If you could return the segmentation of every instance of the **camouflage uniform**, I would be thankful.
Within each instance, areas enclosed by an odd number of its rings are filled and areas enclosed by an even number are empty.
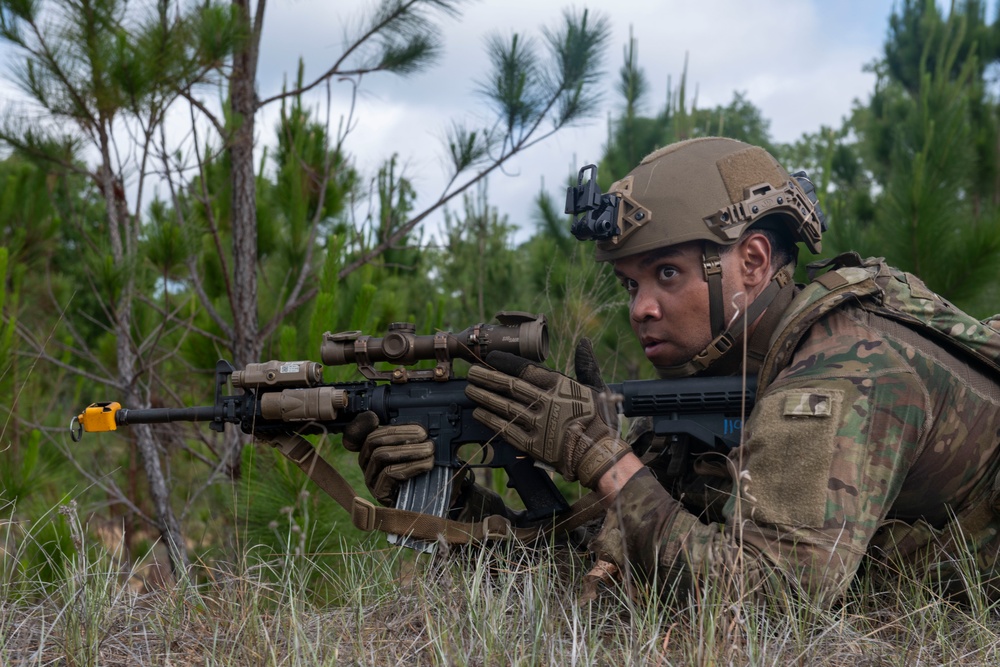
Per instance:
[[[799,292],[776,328],[760,372],[757,402],[745,426],[743,446],[732,452],[713,480],[711,460],[697,460],[678,503],[654,476],[655,464],[635,475],[622,490],[593,546],[600,557],[620,564],[628,563],[644,574],[689,584],[693,576],[716,576],[737,567],[753,583],[784,582],[819,602],[830,603],[842,594],[866,556],[903,558],[912,563],[947,564],[955,557],[958,534],[975,555],[982,572],[992,574],[997,566],[1000,522],[1000,388],[996,363],[1000,335],[952,307],[913,278],[870,259],[865,266],[833,270]],[[650,439],[640,421],[630,434],[639,441]],[[950,337],[964,339],[959,345],[944,342]],[[732,493],[734,477],[739,480],[739,493]]]

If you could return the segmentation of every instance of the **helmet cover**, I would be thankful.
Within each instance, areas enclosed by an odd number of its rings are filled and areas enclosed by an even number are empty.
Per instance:
[[[610,261],[660,248],[698,240],[727,245],[736,243],[746,228],[766,217],[779,222],[778,229],[789,233],[793,242],[803,242],[814,253],[819,252],[821,235],[826,223],[812,193],[808,194],[804,186],[812,187],[803,174],[792,176],[764,149],[728,138],[704,137],[674,143],[649,154],[626,176],[612,185],[608,194],[619,197],[617,217],[619,233],[609,239],[598,241],[596,260]]]

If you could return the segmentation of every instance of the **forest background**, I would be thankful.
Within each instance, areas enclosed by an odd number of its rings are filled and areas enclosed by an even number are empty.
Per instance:
[[[591,262],[592,249],[573,240],[560,202],[542,189],[533,204],[533,229],[519,231],[489,195],[488,182],[524,150],[589,119],[596,97],[607,92],[618,100],[598,167],[603,190],[656,147],[693,136],[723,135],[766,147],[790,170],[807,169],[830,221],[823,256],[854,249],[920,275],[930,287],[981,318],[1000,305],[1000,108],[996,76],[1000,55],[1000,24],[982,1],[968,0],[943,9],[931,0],[903,0],[890,15],[883,55],[870,64],[876,86],[839,125],[821,127],[788,144],[773,141],[769,121],[741,90],[726,104],[700,108],[684,63],[679,62],[663,106],[649,99],[650,76],[639,61],[636,43],[608,45],[609,19],[600,13],[567,9],[559,21],[531,35],[496,34],[485,41],[491,67],[476,83],[490,116],[449,124],[444,141],[446,183],[439,192],[418,197],[403,155],[388,155],[373,174],[359,170],[354,116],[332,117],[330,104],[304,103],[304,95],[346,85],[360,95],[371,77],[404,77],[429,67],[441,48],[440,21],[460,18],[461,4],[450,0],[373,1],[336,56],[270,92],[256,88],[264,3],[0,0],[0,38],[18,55],[7,77],[32,103],[6,107],[0,123],[0,491],[6,525],[21,530],[4,549],[4,573],[57,581],[80,549],[71,519],[53,510],[75,500],[87,530],[121,549],[128,564],[156,557],[170,566],[160,577],[207,577],[215,566],[261,547],[266,554],[288,552],[290,529],[298,535],[295,550],[342,568],[343,552],[367,543],[338,508],[268,448],[232,432],[222,435],[199,428],[142,426],[69,443],[68,419],[91,401],[117,400],[127,407],[198,405],[210,402],[216,360],[316,359],[323,331],[359,330],[378,335],[392,322],[413,322],[419,332],[462,329],[503,309],[543,312],[551,322],[551,366],[568,371],[576,341],[591,337],[608,381],[652,376],[625,320],[625,295],[606,267]],[[327,455],[361,487],[354,456],[332,443]],[[353,368],[328,368],[326,380],[358,379]],[[271,127],[257,122],[264,108],[279,118]],[[623,47],[624,60],[613,64],[610,54]],[[253,153],[263,136],[269,149]]]

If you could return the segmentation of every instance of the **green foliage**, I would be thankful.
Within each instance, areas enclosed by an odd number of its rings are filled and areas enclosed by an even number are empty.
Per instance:
[[[189,47],[198,57],[194,59],[203,69],[212,69],[219,68],[245,38],[240,29],[240,23],[234,18],[235,6],[231,4],[205,2],[198,5],[185,23],[190,32]],[[158,9],[163,13],[169,6],[165,3],[160,3]]]
[[[922,86],[922,79],[925,74],[938,75],[947,78],[964,76],[961,70],[969,63],[973,66],[975,79],[982,79],[987,64],[1000,57],[1000,42],[997,38],[997,27],[988,25],[985,20],[986,3],[979,0],[963,0],[953,3],[947,17],[943,14],[941,6],[933,0],[904,0],[899,8],[895,8],[889,20],[888,36],[885,45],[885,65],[889,76],[900,84],[912,95],[917,96]],[[948,32],[960,31],[959,39],[952,43],[956,57],[947,62],[940,60],[926,62],[928,55],[938,53],[950,39]]]
[[[481,131],[471,130],[457,122],[453,122],[447,131],[447,137],[448,151],[455,174],[489,160],[490,156],[489,151],[491,147],[490,135],[488,131]]]
[[[515,228],[489,204],[485,184],[480,184],[475,195],[467,194],[463,197],[464,215],[461,219],[446,210],[443,234],[444,244],[434,263],[441,268],[440,282],[442,291],[448,298],[446,321],[450,328],[461,329],[474,322],[489,322],[497,311],[525,309],[528,305],[517,302],[517,296],[522,293],[517,288],[517,253],[509,242]]]
[[[624,174],[632,167],[638,164],[643,156],[665,139],[662,134],[665,130],[665,119],[639,117],[639,113],[645,105],[648,88],[646,73],[638,66],[637,43],[630,31],[630,40],[625,52],[624,62],[619,71],[619,80],[618,91],[624,103],[624,108],[617,122],[609,125],[609,136],[601,169],[617,177]]]
[[[781,147],[779,160],[791,171],[805,170],[816,185],[820,203],[830,220],[837,223],[831,225],[824,237],[824,245],[831,250],[858,247],[860,240],[857,235],[874,222],[875,204],[872,198],[873,176],[862,154],[863,148],[857,141],[851,139],[854,131],[850,124],[846,124],[839,129],[823,127],[815,133],[803,135],[796,143]]]
[[[366,241],[370,244],[386,242],[400,231],[408,220],[413,209],[416,193],[409,179],[402,176],[397,154],[395,154],[379,169],[376,179],[377,210],[373,212],[371,229],[373,237]],[[410,272],[415,269],[420,258],[419,239],[408,232],[383,254],[383,261],[392,273]]]
[[[14,358],[14,333],[16,329],[18,308],[19,288],[20,278],[12,276],[10,292],[8,294],[9,258],[9,250],[5,247],[0,245],[0,388],[11,390],[0,392],[4,396],[12,396],[14,392],[13,385],[11,381]]]
[[[27,510],[5,497],[0,503],[0,510],[5,518],[0,524],[0,587],[6,600],[31,600],[50,593],[66,581],[76,549],[71,532],[71,528],[64,515],[58,513],[52,508]],[[17,521],[15,516],[28,516],[31,520]]]
[[[278,213],[286,217],[286,226],[290,249],[301,254],[301,246],[314,239],[309,237],[310,223],[317,219],[327,225],[344,209],[346,195],[355,184],[357,175],[346,163],[345,157],[331,142],[326,124],[313,119],[313,113],[304,108],[301,95],[282,102],[279,120],[275,129],[278,140],[273,159],[276,169],[273,205]],[[303,86],[304,67],[300,62],[298,87]],[[324,232],[322,225],[314,234]]]
[[[433,16],[437,13],[453,16],[457,15],[460,2],[453,0],[418,0],[414,2],[405,2],[401,0],[380,0],[363,24],[362,31],[368,35],[374,35],[375,39],[358,55],[358,70],[383,70],[401,74],[407,74],[420,70],[437,58],[441,50],[440,30]]]
[[[610,35],[611,25],[607,17],[584,10],[578,14],[575,10],[563,10],[562,25],[557,29],[543,28],[543,34],[553,60],[552,70],[546,76],[546,83],[558,92],[556,110],[556,125],[575,122],[592,115],[601,98],[597,84],[602,73],[601,60],[593,55],[601,52],[602,47]]]
[[[360,288],[357,293],[353,308],[351,312],[350,326],[351,330],[370,330],[371,316],[376,295],[378,288],[373,284],[369,282],[365,282]]]
[[[764,117],[760,109],[747,99],[745,93],[735,92],[729,105],[719,106],[712,110],[703,110],[695,114],[695,126],[702,128],[698,134],[705,136],[723,136],[766,148],[770,151],[777,152],[770,137],[770,121]]]
[[[189,235],[165,202],[157,199],[151,203],[148,212],[148,223],[144,226],[142,240],[144,257],[163,281],[161,289],[171,288],[170,282],[181,278],[185,274],[188,259],[196,249],[195,239]]]
[[[19,283],[21,291],[20,303],[30,303],[34,306],[20,313],[23,324],[36,331],[46,327],[40,322],[71,300],[98,321],[102,320],[101,310],[89,290],[80,289],[86,285],[84,265],[95,244],[95,233],[103,216],[103,204],[95,199],[92,186],[78,175],[66,173],[59,167],[34,158],[16,149],[8,158],[0,161],[0,245],[8,248],[11,271],[8,279]],[[93,334],[96,328],[91,322],[82,321],[77,323],[84,335]],[[21,280],[25,276],[32,276],[32,280]]]
[[[744,93],[734,91],[733,100],[726,106],[719,105],[712,109],[699,109],[695,99],[688,103],[687,58],[684,64],[676,90],[668,84],[667,105],[654,116],[641,116],[648,88],[644,71],[638,66],[637,41],[631,37],[619,73],[618,91],[623,101],[623,107],[619,116],[609,122],[608,137],[599,166],[599,185],[605,190],[639,163],[643,157],[661,147],[681,140],[703,136],[724,136],[764,147],[773,153],[777,153],[770,136],[769,122],[757,107],[747,100]]]
[[[487,50],[493,70],[493,78],[482,85],[483,92],[501,109],[501,116],[506,134],[514,135],[516,131],[524,129],[535,117],[542,105],[543,96],[539,88],[541,84],[541,74],[536,65],[537,59],[533,42],[515,33],[509,41],[499,35],[491,35],[487,42]]]
[[[594,89],[600,73],[600,61],[592,56],[611,32],[607,18],[592,15],[586,10],[578,14],[572,11],[564,11],[561,27],[543,30],[545,45],[549,53],[549,60],[539,58],[535,40],[515,33],[508,38],[493,33],[486,43],[492,68],[490,78],[481,85],[482,93],[496,104],[505,134],[512,144],[521,143],[537,126],[543,117],[553,110],[556,125],[562,125],[592,114],[600,96]]]
[[[109,122],[123,109],[158,113],[174,90],[186,88],[202,78],[205,68],[218,64],[233,47],[233,33],[222,4],[204,3],[190,14],[171,10],[168,3],[158,3],[156,15],[145,21],[134,21],[127,10],[127,3],[120,0],[96,0],[77,7],[54,8],[47,2],[5,2],[0,9],[0,37],[21,48],[26,57],[14,70],[21,88],[55,116],[71,119],[81,127],[96,130],[103,123]],[[55,15],[55,23],[47,25],[39,18],[46,12]],[[50,48],[57,27],[62,48]]]
[[[49,195],[47,180],[52,177],[17,155],[13,155],[0,163],[0,243],[7,248],[16,265],[40,266],[54,252],[58,239],[56,223],[58,219],[53,210],[53,202]]]
[[[40,493],[46,483],[44,465],[40,460],[41,432],[34,428],[27,436],[26,442],[8,443],[4,446],[6,453],[0,460],[0,501],[20,505],[30,502],[32,495]]]
[[[267,448],[251,448],[244,449],[243,477],[232,499],[231,511],[236,520],[237,538],[252,560],[259,558],[269,561],[278,558],[278,567],[263,570],[273,575],[282,576],[281,569],[297,566],[314,577],[343,570],[350,565],[339,548],[340,544],[361,543],[368,535],[354,527],[348,515],[330,498],[315,488],[312,482],[291,462]],[[367,500],[372,501],[365,488],[361,470],[357,467],[355,455],[327,441],[320,451]],[[314,568],[301,567],[308,564],[318,566]]]
[[[864,255],[885,256],[891,264],[918,274],[929,286],[970,312],[983,316],[994,312],[998,288],[993,268],[1000,259],[1000,188],[997,184],[997,103],[986,92],[980,55],[996,58],[989,50],[980,49],[971,34],[985,35],[977,3],[962,3],[945,19],[934,3],[907,2],[891,19],[886,61],[874,65],[878,79],[869,104],[857,106],[851,119],[839,130],[825,129],[819,134],[805,137],[784,153],[789,167],[807,167],[817,177],[822,201],[830,215],[831,229],[824,240],[825,256],[852,249]]]

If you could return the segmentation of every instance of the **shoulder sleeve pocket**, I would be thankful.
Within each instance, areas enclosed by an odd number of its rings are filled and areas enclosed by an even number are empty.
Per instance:
[[[822,526],[826,517],[826,503],[837,431],[840,423],[844,391],[839,389],[793,388],[766,394],[755,406],[746,447],[748,480],[743,479],[744,500],[749,510],[749,518],[757,523],[773,524],[793,528]]]

